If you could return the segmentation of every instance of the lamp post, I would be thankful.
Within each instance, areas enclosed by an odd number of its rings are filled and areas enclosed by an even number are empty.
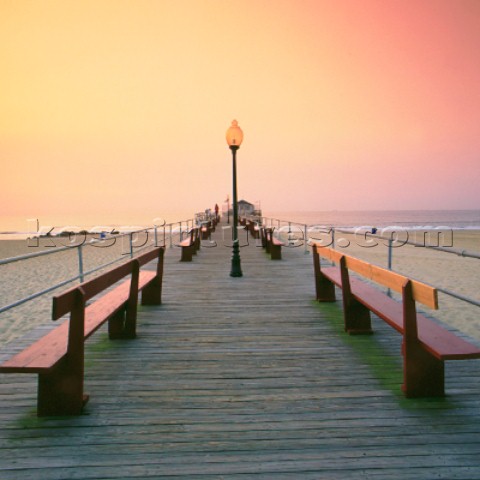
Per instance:
[[[236,120],[233,120],[231,125],[226,132],[226,137],[227,143],[232,152],[233,166],[233,251],[232,255],[230,276],[235,277],[242,277],[239,248],[238,229],[237,230],[238,221],[237,185],[236,172],[236,153],[242,142],[243,138],[243,133]]]
[[[227,224],[231,223],[230,222],[230,202],[228,194],[227,196]]]

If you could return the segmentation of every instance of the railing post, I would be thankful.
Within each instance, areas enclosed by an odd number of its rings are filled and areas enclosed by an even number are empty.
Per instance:
[[[304,253],[307,254],[309,253],[308,246],[308,237],[307,239],[308,232],[308,228],[306,224],[304,226]]]
[[[391,270],[392,270],[392,262],[393,244],[393,240],[390,238],[388,241],[388,269]]]
[[[172,239],[173,233],[173,224],[170,224],[170,248],[174,247],[173,246],[173,237]]]
[[[388,269],[391,270],[392,270],[392,261],[393,239],[391,238],[389,239],[388,240]],[[391,296],[391,290],[389,287],[387,290],[387,295],[390,296]]]
[[[84,281],[84,273],[83,258],[83,254],[82,245],[80,245],[77,247],[78,259],[79,271],[79,275],[80,283],[83,283]]]
[[[291,223],[289,220],[288,225],[288,236],[287,234],[288,245],[291,245],[295,243],[292,239]],[[294,238],[296,239],[295,235]]]
[[[133,232],[130,232],[129,235],[130,251],[130,257],[133,258]]]

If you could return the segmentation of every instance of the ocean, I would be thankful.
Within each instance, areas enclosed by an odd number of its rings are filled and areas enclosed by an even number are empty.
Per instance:
[[[264,216],[296,222],[302,224],[331,226],[348,228],[365,226],[415,228],[423,229],[443,227],[448,227],[454,229],[461,229],[480,230],[480,209],[476,210],[406,210],[384,211],[321,211],[283,212],[279,211],[263,212]]]
[[[292,222],[291,230],[301,236],[305,224],[320,229],[310,228],[309,235],[319,241],[332,241],[328,233],[329,229],[335,228],[335,247],[345,249],[346,253],[382,266],[388,267],[388,243],[379,239],[373,243],[365,234],[374,228],[380,233],[397,233],[400,239],[392,250],[391,265],[393,270],[442,289],[456,293],[480,302],[478,286],[480,282],[480,259],[410,245],[403,241],[408,237],[409,241],[437,242],[441,246],[449,247],[453,250],[480,253],[480,210],[421,210],[417,211],[356,211],[262,212],[275,227],[286,229],[288,222]],[[61,281],[67,280],[78,275],[78,249],[67,249],[54,255],[41,256],[28,260],[0,266],[0,308],[28,295]],[[32,301],[0,314],[0,347],[17,339],[50,318],[51,299],[53,291]],[[433,313],[436,318],[480,343],[480,311],[478,307],[440,292],[439,296],[440,310]],[[0,235],[0,259],[8,258],[54,248],[65,244],[66,240],[58,237],[36,241],[22,236]],[[84,272],[128,253],[128,242],[118,240],[114,245],[104,248],[91,246],[83,248]],[[143,242],[146,238],[139,238],[137,242]],[[194,214],[181,217],[193,218]]]

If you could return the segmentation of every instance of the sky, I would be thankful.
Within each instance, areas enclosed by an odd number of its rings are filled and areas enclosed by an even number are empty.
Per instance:
[[[480,209],[480,0],[101,0],[0,0],[0,196],[1,214],[0,229],[21,228],[29,218],[56,225],[100,224],[149,223],[159,216],[173,222],[175,215],[191,214],[224,202],[232,190],[232,157],[225,140],[225,131],[236,118],[245,135],[237,154],[238,196],[252,202],[260,201],[263,211],[431,209]]]

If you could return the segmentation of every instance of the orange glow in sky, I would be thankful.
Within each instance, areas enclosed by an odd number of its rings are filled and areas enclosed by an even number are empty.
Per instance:
[[[237,155],[239,198],[262,202],[263,210],[479,209],[480,199],[480,0],[245,0],[241,2],[226,0],[0,0],[0,201],[3,218],[22,220],[33,216],[70,225],[88,216],[93,223],[145,222],[159,216],[169,217],[176,212],[194,212],[223,202],[231,189],[231,154],[225,141],[225,132],[235,117],[244,131],[244,141]]]

